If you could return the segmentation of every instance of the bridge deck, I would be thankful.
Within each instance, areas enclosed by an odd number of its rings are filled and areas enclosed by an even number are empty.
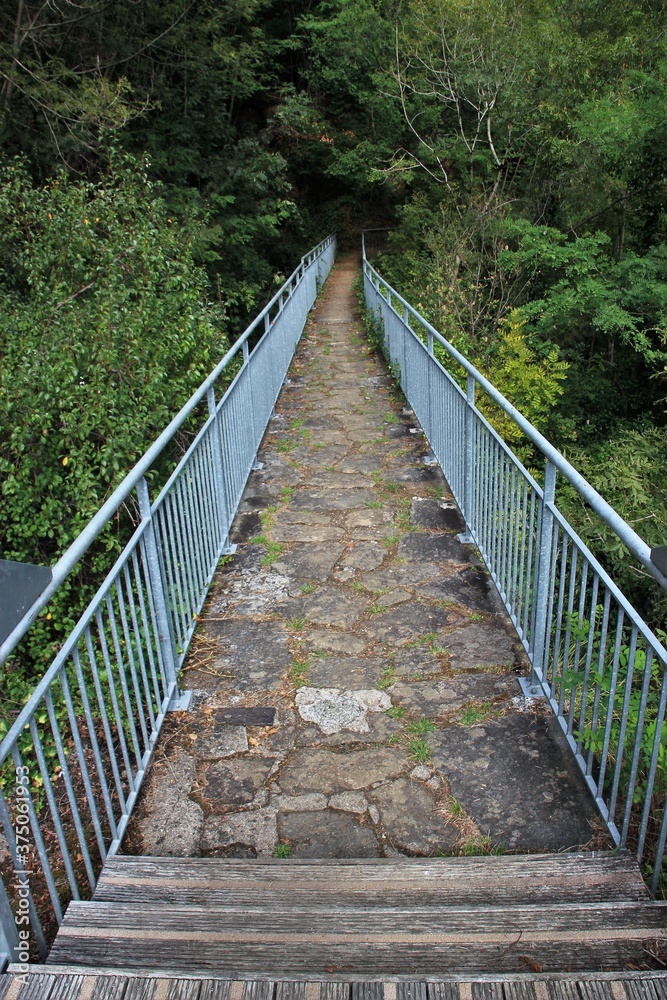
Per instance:
[[[602,974],[583,976],[537,976],[533,979],[521,977],[418,981],[319,982],[315,980],[294,981],[201,979],[194,977],[169,978],[145,975],[132,976],[121,973],[84,974],[66,970],[45,973],[35,966],[28,975],[10,974],[0,979],[0,1000],[574,1000],[663,1000],[667,995],[667,973]]]
[[[348,257],[334,271],[308,325],[259,455],[264,467],[252,474],[234,529],[239,551],[219,571],[186,667],[184,687],[195,689],[194,709],[167,722],[123,850],[130,854],[251,857],[291,854],[297,858],[351,858],[470,853],[501,849],[528,851],[611,846],[553,719],[540,706],[523,703],[516,675],[527,670],[521,647],[482,565],[456,538],[463,524],[440,471],[424,462],[428,447],[384,365],[365,340],[352,286],[358,263]]]

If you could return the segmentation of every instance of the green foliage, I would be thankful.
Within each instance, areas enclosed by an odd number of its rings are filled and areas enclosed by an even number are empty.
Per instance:
[[[148,178],[147,165],[114,155],[114,174],[101,182],[71,181],[63,174],[47,185],[35,186],[19,161],[0,171],[0,542],[5,558],[50,565],[66,549],[117,484],[191,394],[226,348],[220,308],[206,300],[207,275],[194,262],[190,238],[169,217],[158,188]],[[62,587],[21,648],[21,667],[13,663],[9,712],[19,699],[20,677],[42,671],[90,593],[96,579],[119,550],[131,526],[131,510],[110,523],[78,575]],[[155,477],[166,472],[176,452],[155,469]]]
[[[562,383],[566,376],[568,364],[559,360],[559,349],[555,346],[549,347],[539,359],[528,343],[524,323],[518,310],[510,313],[498,338],[496,350],[489,360],[486,373],[488,378],[503,395],[539,430],[544,430],[558,398],[564,392]],[[512,418],[494,404],[484,392],[478,394],[478,407],[489,416],[496,429],[510,445],[515,446],[525,443],[523,434]]]

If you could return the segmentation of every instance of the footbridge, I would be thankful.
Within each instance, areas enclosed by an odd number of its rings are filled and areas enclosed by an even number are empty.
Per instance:
[[[11,667],[33,622],[119,510],[136,511],[123,551],[0,745],[0,959],[0,1000],[82,998],[228,1000],[532,1000],[667,997],[667,904],[663,901],[667,776],[665,762],[666,650],[558,509],[558,481],[567,480],[658,584],[667,585],[657,556],[551,445],[375,269],[365,253],[334,261],[335,238],[314,247],[51,571],[53,579],[3,643],[0,655]],[[479,409],[481,393],[514,420],[544,459],[539,475],[526,469]],[[162,483],[156,471],[182,428],[194,429],[191,444]]]

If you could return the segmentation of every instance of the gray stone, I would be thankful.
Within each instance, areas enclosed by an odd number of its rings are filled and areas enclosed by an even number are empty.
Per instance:
[[[341,470],[332,472],[328,471],[321,473],[317,478],[317,484],[319,489],[336,489],[368,488],[371,484],[368,475],[353,473],[347,473]]]
[[[550,852],[582,847],[589,843],[593,829],[597,829],[597,811],[556,721],[552,716],[531,716],[520,714],[510,714],[475,728],[451,726],[432,736],[433,761],[447,777],[451,792],[478,826],[481,832],[511,850]]]
[[[248,751],[247,730],[242,726],[224,726],[224,727],[210,732],[203,728],[196,734],[196,740],[193,740],[192,749],[199,760],[214,760],[228,757],[238,753],[242,753]]]
[[[298,858],[358,858],[379,856],[379,849],[373,831],[359,822],[358,816],[334,810],[324,810],[318,813],[295,813],[279,816],[278,827],[281,841],[288,841],[293,848],[294,856]]]
[[[356,472],[367,473],[380,470],[383,464],[383,459],[379,456],[360,455],[355,453],[347,456],[338,463],[337,469],[345,473]]]
[[[430,768],[424,765],[419,765],[412,769],[410,773],[411,778],[424,781],[430,778],[432,772]]]
[[[340,561],[341,566],[348,567],[358,570],[365,571],[370,571],[380,566],[386,556],[386,550],[375,541],[355,541],[351,548],[347,549],[344,555]]]
[[[394,719],[383,713],[372,713],[366,717],[369,728],[368,733],[356,733],[346,729],[330,735],[324,735],[319,728],[312,726],[302,728],[297,737],[297,745],[303,747],[308,746],[331,747],[351,749],[355,747],[366,747],[383,744],[395,734],[403,732],[403,725],[400,720]]]
[[[412,499],[410,518],[411,524],[417,527],[439,530],[447,530],[455,532],[462,532],[465,527],[464,521],[454,501],[440,501],[433,499],[416,497]]]
[[[368,793],[369,800],[375,803],[379,809],[382,828],[393,846],[402,852],[414,855],[429,855],[439,851],[451,851],[458,839],[458,833],[448,825],[431,791],[426,789],[422,783],[416,784],[408,776],[382,785]]]
[[[375,499],[375,495],[371,490],[357,488],[338,492],[334,491],[313,489],[309,490],[299,490],[293,495],[291,503],[295,508],[306,508],[319,511],[334,510],[343,510],[364,507]]]
[[[287,794],[298,794],[314,791],[328,795],[347,790],[360,790],[377,781],[389,779],[400,775],[405,768],[405,758],[401,751],[393,748],[382,748],[356,751],[352,753],[336,753],[327,749],[314,748],[297,750],[288,760],[280,773],[280,785]]]
[[[365,712],[358,702],[344,695],[336,689],[324,689],[302,688],[297,692],[296,702],[299,713],[305,721],[313,722],[326,734],[336,733],[343,729],[359,732],[368,732],[369,730]]]
[[[451,667],[458,670],[485,669],[510,666],[515,662],[514,644],[517,640],[509,635],[507,629],[499,623],[491,620],[485,622],[471,624],[464,628],[458,629],[447,636],[445,646],[452,656]]]
[[[344,458],[348,450],[348,445],[334,445],[328,444],[326,447],[315,450],[311,449],[305,461],[309,468],[317,470],[322,469],[335,464]]]
[[[365,640],[353,633],[331,630],[308,629],[304,634],[304,643],[313,650],[322,650],[337,654],[356,656],[362,652],[366,644]]]
[[[392,514],[390,510],[386,508],[361,508],[350,512],[345,519],[345,523],[349,529],[360,528],[376,528],[389,525],[392,521]]]
[[[283,524],[270,527],[270,536],[272,541],[282,543],[296,542],[301,543],[318,543],[340,541],[344,536],[343,530],[335,526],[315,525]]]
[[[448,624],[449,616],[446,610],[436,606],[430,607],[414,603],[405,603],[382,614],[373,615],[372,619],[363,621],[363,632],[387,644],[402,645],[424,634],[436,633]]]
[[[405,535],[399,544],[398,554],[412,561],[420,562],[422,561],[431,562],[446,561],[458,563],[470,563],[470,555],[469,550],[455,538],[447,534],[419,532],[415,532]]]
[[[289,506],[280,509],[273,515],[272,526],[282,526],[298,524],[313,526],[313,525],[326,526],[331,524],[331,516],[324,513],[305,510],[296,510]]]
[[[208,628],[218,636],[222,655],[215,666],[234,675],[232,685],[239,690],[268,690],[280,684],[282,676],[291,664],[292,658],[287,645],[288,633],[281,623],[274,621],[253,622],[231,619],[221,622],[209,623]]]
[[[257,572],[251,572],[243,571],[230,580],[226,589],[222,591],[227,596],[233,611],[234,615],[242,615],[258,616],[266,613],[269,608],[274,602],[287,596],[289,584],[289,579],[280,573],[275,571],[275,567],[270,571],[261,570]]]
[[[417,591],[419,595],[428,599],[459,603],[472,610],[494,613],[502,610],[502,602],[489,576],[482,570],[476,567],[469,567],[463,571],[438,578],[418,587]]]
[[[174,760],[164,759],[153,764],[142,794],[140,810],[133,822],[137,825],[145,854],[159,856],[198,856],[204,818],[202,808],[189,797],[196,775],[196,764],[195,759],[184,754]]]
[[[336,733],[343,729],[355,732],[369,732],[369,727],[365,713],[385,711],[391,707],[391,701],[388,695],[378,690],[355,690],[343,691],[333,688],[304,687],[297,691],[295,702],[300,715],[306,721],[314,722],[326,734]]]
[[[278,573],[282,573],[300,580],[325,581],[345,548],[344,544],[320,543],[296,545],[287,553],[281,556],[274,564],[274,568]]]
[[[333,657],[314,660],[311,664],[309,674],[309,681],[312,686],[324,688],[359,689],[376,688],[380,681],[388,662],[385,658],[374,657],[365,659],[356,657],[341,658],[337,657]]]
[[[283,795],[275,799],[277,808],[279,812],[305,812],[321,810],[327,807],[327,797],[319,793],[312,793],[308,794],[293,796],[287,796]]]
[[[277,811],[272,805],[260,809],[221,816],[212,816],[207,819],[204,828],[201,845],[203,856],[252,857],[268,857],[272,856],[278,841],[277,825],[276,821]]]
[[[433,654],[428,646],[424,645],[410,647],[402,647],[396,651],[393,664],[396,677],[410,677],[421,678],[440,674],[442,670],[442,662],[437,656]],[[445,635],[442,639],[443,645],[446,640]]]
[[[376,602],[376,604],[387,608],[387,609],[410,600],[414,595],[409,591],[396,588],[384,594],[378,595]]]
[[[330,808],[354,813],[363,814],[367,811],[368,805],[367,799],[363,793],[358,791],[346,791],[331,796],[328,803]]]
[[[441,575],[442,569],[434,563],[409,563],[405,560],[395,561],[382,569],[366,574],[363,578],[363,585],[371,590],[392,589],[399,587],[406,587],[410,588],[424,581]]]
[[[271,758],[247,757],[230,762],[214,764],[206,770],[204,775],[206,784],[202,791],[203,796],[212,803],[215,811],[219,811],[229,805],[239,805],[253,801],[273,770],[274,762]]]
[[[363,596],[347,593],[336,588],[326,587],[311,595],[304,601],[304,612],[307,620],[319,625],[349,626],[355,623],[365,608],[367,601]]]
[[[486,701],[504,700],[509,701],[519,690],[517,678],[513,676],[498,676],[494,674],[463,674],[458,676],[435,680],[415,681],[411,682],[397,681],[389,690],[394,702],[406,708],[411,714],[435,718],[452,714],[473,700]]]

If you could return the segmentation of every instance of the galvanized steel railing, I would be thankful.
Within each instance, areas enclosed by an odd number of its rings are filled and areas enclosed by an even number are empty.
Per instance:
[[[8,657],[40,611],[123,503],[134,495],[141,519],[127,545],[0,746],[0,818],[11,861],[4,864],[0,897],[0,970],[7,958],[24,964],[31,946],[44,958],[53,924],[60,923],[65,902],[91,894],[102,862],[118,850],[166,712],[179,704],[178,676],[219,558],[229,549],[230,527],[295,348],[317,293],[332,267],[336,240],[331,236],[309,254],[137,464],[53,569],[53,581],[0,648],[0,663]],[[205,400],[209,416],[156,500],[151,501],[146,474],[182,426]],[[217,384],[224,386],[220,400],[215,398]]]
[[[667,833],[667,725],[664,720],[667,697],[667,651],[559,511],[555,501],[557,473],[562,474],[664,588],[667,579],[651,561],[651,549],[547,440],[370,265],[364,250],[364,289],[367,308],[381,322],[385,352],[467,522],[463,540],[477,545],[533,666],[532,686],[547,697],[616,846],[630,845],[641,861],[650,843],[651,891],[658,889]],[[476,385],[510,416],[546,458],[544,488],[538,484],[475,405]],[[465,393],[436,357],[436,345],[468,375]]]

